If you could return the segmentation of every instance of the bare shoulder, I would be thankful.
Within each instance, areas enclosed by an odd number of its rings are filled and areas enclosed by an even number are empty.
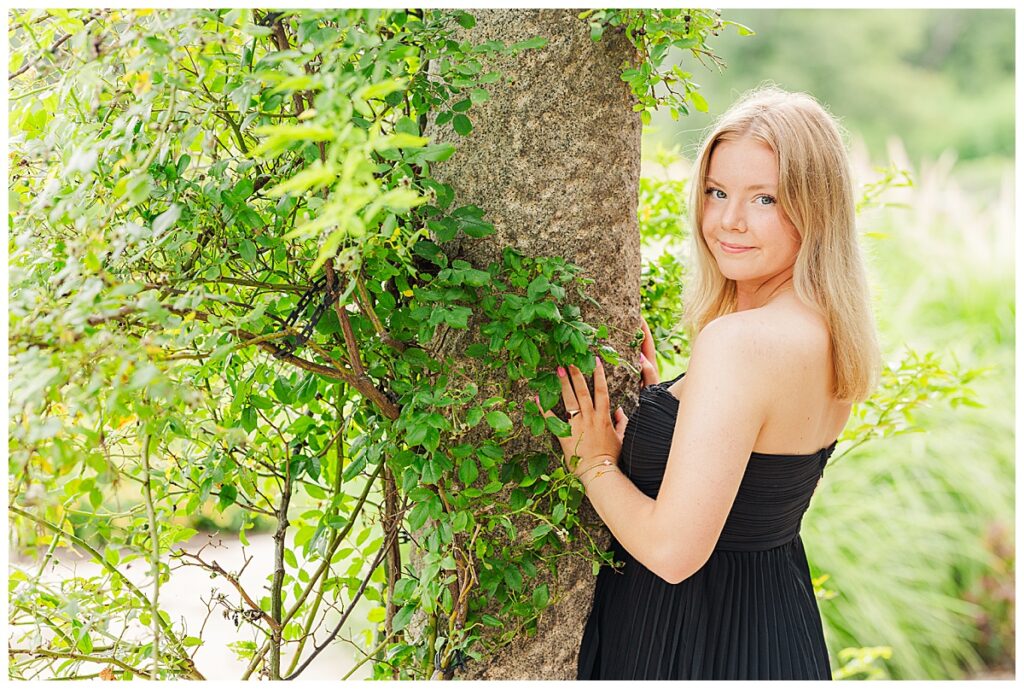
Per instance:
[[[827,348],[829,343],[827,324],[822,316],[809,307],[789,304],[777,306],[773,304],[762,308],[732,313],[720,317],[708,324],[698,335],[694,343],[694,351],[700,348],[748,357],[753,356],[760,358],[802,358],[807,355]]]
[[[788,302],[724,315],[709,323],[698,335],[694,342],[690,367],[708,365],[717,368],[725,368],[746,379],[748,384],[764,381],[779,381],[778,375],[805,369],[809,363],[827,361],[830,355],[830,341],[827,324],[820,314],[803,304]]]

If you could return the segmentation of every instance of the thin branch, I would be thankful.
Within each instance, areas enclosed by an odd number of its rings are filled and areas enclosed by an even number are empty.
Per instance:
[[[356,604],[371,580],[373,573],[383,560],[387,551],[391,546],[391,541],[397,538],[397,531],[383,545],[378,551],[376,556],[361,584],[349,605],[341,616],[334,628],[323,642],[315,646],[314,650],[295,672],[283,678],[289,680],[293,679],[308,667],[311,662],[324,650],[328,647],[341,630],[355,608]]]
[[[270,283],[240,278],[222,277],[214,279],[193,278],[186,281],[208,284],[227,284],[248,287],[252,287],[272,291],[276,291],[300,294],[306,291],[307,287],[285,283]],[[159,289],[169,286],[165,284],[155,283],[145,283],[146,289]]]
[[[98,656],[77,653],[57,651],[53,651],[48,649],[27,649],[9,648],[9,655],[27,654],[58,659],[61,658],[66,658],[103,664],[112,664],[145,679],[154,679],[150,674],[144,671],[133,667],[114,657]]]
[[[211,562],[207,562],[200,557],[198,552],[194,554],[180,548],[176,556],[180,558],[190,558],[198,562],[198,566],[222,576],[232,585],[250,607],[253,610],[260,613],[261,618],[273,629],[278,629],[279,625],[272,617],[262,610],[259,604],[255,602],[245,589],[242,586],[238,578],[229,573],[215,560]]]
[[[150,540],[152,548],[151,557],[151,562],[153,577],[153,593],[151,603],[151,610],[153,633],[152,651],[153,655],[153,673],[159,677],[160,657],[159,653],[160,631],[160,626],[158,622],[160,615],[158,602],[160,587],[160,560],[159,539],[157,529],[157,523],[151,488],[151,474],[149,458],[150,452],[151,435],[149,431],[144,429],[142,442],[141,457],[145,478],[143,486],[143,496],[145,502],[150,531]]]
[[[352,510],[349,522],[341,533],[337,534],[327,550],[333,551],[349,533],[353,529],[356,522],[355,518],[368,501],[368,496],[375,480],[384,466],[382,461],[366,482],[363,491]],[[330,557],[322,559],[316,571],[312,574],[308,583],[292,607],[281,621],[282,625],[287,625],[298,612],[301,606],[330,564]],[[270,640],[267,641],[254,656],[241,679],[246,679],[250,676],[269,649]],[[294,676],[294,672],[288,676]]]
[[[282,591],[284,582],[285,571],[284,554],[286,546],[285,541],[289,524],[288,517],[288,511],[292,496],[293,482],[291,472],[291,457],[286,457],[285,472],[277,517],[278,525],[274,533],[274,567],[271,591],[271,616],[276,623],[272,633],[270,679],[275,680],[281,679],[280,668],[280,656],[282,641],[282,628],[281,624],[283,601]]]
[[[306,360],[292,354],[281,353],[273,344],[259,340],[264,336],[255,334],[241,328],[232,328],[226,331],[248,343],[254,344],[271,353],[277,358],[301,369],[309,371],[333,380],[341,380],[357,388],[366,387],[358,385],[351,375],[341,370]],[[138,306],[128,305],[108,314],[92,316],[87,319],[87,324],[96,325],[117,320],[124,320],[129,316],[139,311]],[[197,320],[208,322],[211,314],[197,310],[179,309],[164,305],[163,308],[177,315],[184,316],[192,313]]]
[[[365,397],[375,403],[387,417],[393,420],[398,418],[400,411],[374,384],[366,372],[361,361],[359,349],[347,311],[341,304],[339,300],[335,299],[332,305],[342,327],[344,338],[349,354],[349,364],[354,374],[355,381],[350,384],[354,387]],[[328,259],[324,264],[325,272],[329,293],[337,294],[337,277],[333,267],[333,259]]]
[[[357,302],[362,312],[373,324],[374,328],[381,340],[399,352],[404,352],[406,348],[405,343],[395,339],[384,327],[372,306],[372,302],[370,298],[360,275],[358,273],[355,278],[357,291]]]

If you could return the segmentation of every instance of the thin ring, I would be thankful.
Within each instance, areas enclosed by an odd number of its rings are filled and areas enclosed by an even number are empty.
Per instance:
[[[570,421],[575,416],[581,413],[581,409],[576,409],[574,410],[567,410],[568,418]]]

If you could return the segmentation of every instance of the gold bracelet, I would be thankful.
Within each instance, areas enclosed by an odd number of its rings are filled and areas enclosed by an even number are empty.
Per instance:
[[[584,487],[585,492],[588,489],[590,484],[599,477],[605,474],[610,473],[614,471],[620,471],[616,465],[611,469],[605,469],[607,470],[597,472],[594,477],[591,478]]]
[[[611,455],[599,455],[599,456],[604,456],[607,458],[602,462],[596,462],[578,475],[578,478],[582,480],[583,476],[592,469],[603,466],[612,466],[613,464],[611,460],[606,457],[611,457]]]

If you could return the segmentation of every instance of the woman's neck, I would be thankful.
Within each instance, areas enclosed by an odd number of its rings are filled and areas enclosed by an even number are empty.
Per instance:
[[[762,307],[782,292],[792,291],[793,270],[790,268],[766,280],[760,281],[736,282],[736,311],[742,311]]]

